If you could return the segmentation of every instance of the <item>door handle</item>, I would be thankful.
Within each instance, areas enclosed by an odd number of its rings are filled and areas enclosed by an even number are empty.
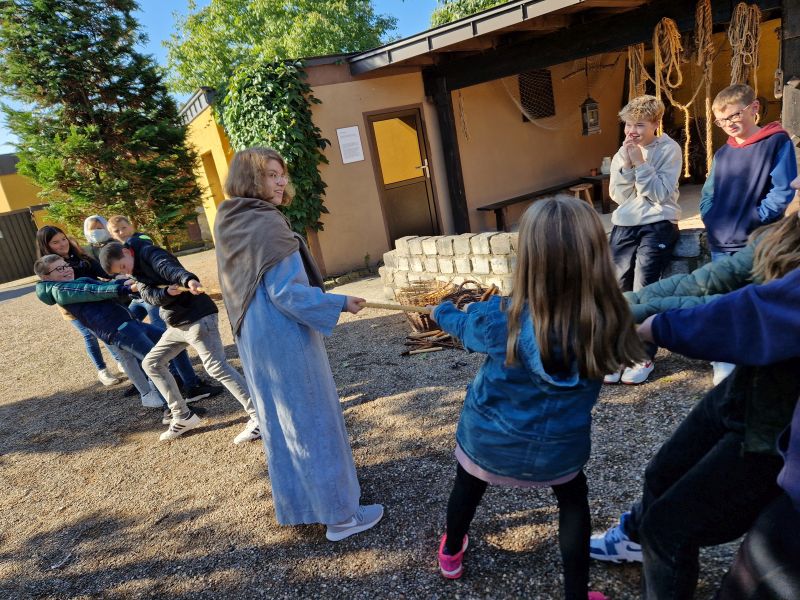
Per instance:
[[[421,170],[422,170],[427,178],[430,179],[430,169],[428,164],[428,160],[427,158],[423,160],[423,164],[414,168]]]

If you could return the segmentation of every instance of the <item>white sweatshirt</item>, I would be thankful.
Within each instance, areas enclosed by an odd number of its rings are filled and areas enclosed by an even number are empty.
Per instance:
[[[666,220],[677,223],[681,216],[681,210],[678,204],[679,191],[678,186],[682,164],[682,154],[680,146],[666,134],[661,134],[650,145],[641,148],[646,162],[637,167],[628,169],[624,168],[624,163],[619,150],[612,159],[609,188],[610,197],[619,206],[612,214],[611,220],[614,225],[625,226],[636,226]]]

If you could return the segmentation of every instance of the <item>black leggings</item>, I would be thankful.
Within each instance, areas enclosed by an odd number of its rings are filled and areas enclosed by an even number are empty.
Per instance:
[[[588,589],[589,565],[590,517],[588,502],[588,489],[586,477],[581,469],[576,477],[564,484],[552,486],[559,508],[559,544],[564,572],[565,600],[586,600]],[[471,475],[458,464],[454,486],[449,499],[447,511],[447,532],[446,549],[449,554],[455,554],[460,551],[464,535],[466,535],[476,510],[487,487],[487,483]]]

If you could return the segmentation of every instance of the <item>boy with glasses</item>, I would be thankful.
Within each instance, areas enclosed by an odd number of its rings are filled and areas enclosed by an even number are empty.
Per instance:
[[[707,233],[712,260],[718,260],[744,248],[751,232],[758,227],[779,220],[795,194],[789,183],[798,175],[794,147],[789,135],[777,121],[760,128],[756,123],[760,105],[751,86],[736,83],[718,92],[712,105],[716,125],[724,130],[729,137],[725,145],[715,153],[710,173],[702,189],[700,211]]]
[[[798,175],[794,146],[789,135],[777,121],[762,128],[757,125],[760,103],[751,87],[744,84],[734,84],[720,91],[715,98],[712,105],[716,126],[722,128],[729,137],[726,143],[715,153],[711,170],[702,189],[699,209],[705,226],[712,261],[720,260],[737,252],[746,246],[749,234],[758,227],[774,222],[781,218],[795,194],[789,183]],[[713,362],[713,382],[716,386],[732,372],[734,364]]]

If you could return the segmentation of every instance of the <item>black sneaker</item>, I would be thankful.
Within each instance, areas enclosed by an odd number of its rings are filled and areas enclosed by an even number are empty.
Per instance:
[[[128,397],[136,395],[139,393],[137,389],[134,385],[131,385],[127,387],[123,393],[123,397]]]
[[[196,402],[206,398],[215,396],[221,393],[224,388],[220,385],[212,385],[200,382],[202,383],[189,388],[185,388],[183,392],[186,402],[189,403]]]

